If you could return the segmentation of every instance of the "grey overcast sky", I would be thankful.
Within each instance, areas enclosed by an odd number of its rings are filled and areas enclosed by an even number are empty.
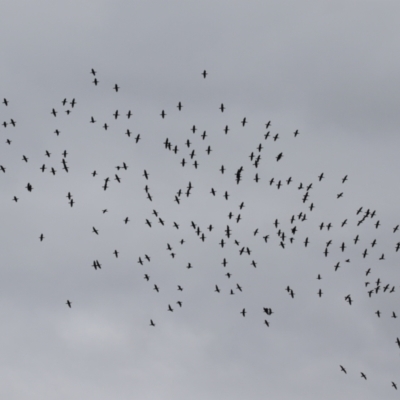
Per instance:
[[[0,183],[1,224],[0,315],[0,398],[10,400],[96,400],[345,399],[396,399],[400,397],[399,323],[399,307],[400,229],[398,173],[400,140],[399,1],[104,1],[18,1],[0,0],[0,100],[9,100],[0,109]],[[235,173],[242,167],[239,184]],[[96,259],[102,268],[91,267]]]

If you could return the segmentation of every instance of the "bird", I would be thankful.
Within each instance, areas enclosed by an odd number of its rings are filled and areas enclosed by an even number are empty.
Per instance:
[[[94,260],[92,266],[96,271],[98,268],[101,269],[101,265],[98,260]]]
[[[72,302],[69,300],[67,300],[66,304],[67,304],[70,309],[71,307]]]

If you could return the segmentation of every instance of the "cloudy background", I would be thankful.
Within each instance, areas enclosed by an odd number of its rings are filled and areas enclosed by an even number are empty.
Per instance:
[[[0,175],[1,224],[0,315],[0,396],[5,399],[228,399],[396,399],[399,395],[390,382],[400,384],[399,349],[395,341],[399,335],[398,305],[400,253],[394,252],[400,233],[392,230],[400,221],[397,176],[399,169],[399,4],[393,1],[281,1],[38,1],[0,1],[0,98],[10,102],[0,107],[1,136],[0,163],[7,171]],[[287,237],[283,250],[273,224],[276,218]],[[307,203],[301,202],[306,190],[297,190],[300,184],[313,184]],[[180,150],[176,154],[163,148],[166,137]],[[307,213],[307,221],[290,223],[292,214]],[[377,215],[356,226],[366,209]],[[69,172],[62,171],[62,152],[66,150]],[[204,243],[191,226],[192,220],[206,236]],[[234,173],[243,165],[242,181],[237,186]],[[257,170],[248,155],[262,155]],[[381,282],[378,294],[368,295],[379,277]],[[65,98],[78,102],[73,109],[60,103]],[[333,224],[331,231],[318,229],[321,222]],[[180,188],[183,192],[179,206],[173,199]],[[251,248],[251,255],[238,253],[242,246]],[[93,85],[92,67],[97,71],[98,86]],[[328,258],[323,255],[326,242],[331,239]],[[263,139],[269,119],[271,138]],[[184,194],[190,181],[193,187],[189,198]],[[75,206],[68,205],[67,192],[72,194]],[[354,303],[350,306],[343,298],[350,293]],[[271,317],[263,313],[263,306],[273,309]],[[288,285],[295,291],[293,300],[285,289]],[[224,231],[229,224],[233,235],[228,239]],[[386,283],[396,291],[382,293]],[[144,189],[146,184],[153,199],[150,203]],[[102,187],[107,176],[111,180],[105,192]],[[102,270],[90,267],[97,258]],[[139,265],[146,253],[152,261]],[[152,211],[156,210],[165,223],[164,227]],[[128,170],[114,169],[126,161]],[[113,114],[117,108],[122,116],[115,121]],[[284,156],[277,164],[275,157],[282,151]],[[293,236],[289,230],[296,224],[298,230]],[[31,193],[25,189],[28,182],[34,187]],[[347,247],[343,254],[339,247],[344,241]],[[307,236],[311,242],[306,249],[303,244]],[[188,163],[184,168],[179,164],[184,157]],[[240,122],[245,116],[248,122],[244,128]]]

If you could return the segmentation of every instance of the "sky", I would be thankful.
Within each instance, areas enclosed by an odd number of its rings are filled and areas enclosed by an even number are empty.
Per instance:
[[[133,1],[0,1],[0,102],[0,124],[0,185],[1,222],[0,317],[0,397],[12,400],[88,399],[201,400],[361,398],[366,400],[399,398],[400,389],[399,334],[399,275],[400,252],[395,251],[400,238],[400,192],[396,185],[400,148],[398,20],[400,5],[394,1]],[[102,268],[91,266],[96,259]]]

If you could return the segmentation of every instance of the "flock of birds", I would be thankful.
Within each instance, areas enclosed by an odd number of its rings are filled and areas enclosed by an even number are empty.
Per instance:
[[[300,240],[305,249],[315,239],[308,237],[299,238],[303,223],[310,221],[310,215],[316,207],[312,198],[313,188],[325,179],[325,173],[315,176],[315,181],[307,184],[297,182],[290,176],[285,179],[270,178],[264,180],[261,172],[262,150],[271,142],[278,142],[280,138],[279,133],[272,133],[272,123],[268,120],[260,143],[248,156],[248,168],[254,168],[253,181],[279,190],[283,187],[291,185],[299,194],[299,204],[302,208],[299,213],[291,215],[288,221],[277,218],[272,219],[268,227],[254,227],[253,238],[264,245],[270,244],[286,249]],[[217,242],[222,249],[229,244],[235,245],[237,256],[248,257],[250,266],[256,268],[260,264],[250,256],[253,252],[250,243],[244,244],[235,237],[235,226],[243,219],[242,211],[246,204],[242,200],[238,206],[236,214],[228,209],[226,225]],[[199,128],[193,125],[188,132],[189,136],[183,143],[178,143],[167,137],[158,145],[175,156],[181,150],[180,146],[187,147],[186,156],[178,159],[181,168],[201,168],[198,156],[199,149],[195,148],[189,137],[199,132]],[[349,246],[360,246],[359,257],[364,259],[373,255],[378,263],[385,260],[385,254],[376,255],[372,249],[378,244],[377,238],[368,244],[362,244],[362,234],[358,233],[350,244],[345,242],[335,243],[330,238],[321,248],[321,257],[328,258],[334,247],[343,254]],[[351,217],[344,219],[339,226],[333,226],[332,222],[320,222],[315,228],[318,236],[319,231],[342,228],[355,221],[357,227],[372,223],[377,231],[382,226],[376,211],[360,206]],[[156,223],[166,228],[180,230],[181,223],[171,220],[153,208],[151,216],[143,217],[143,225],[151,229]],[[391,294],[395,292],[395,285],[383,281],[378,277],[374,282],[367,280],[364,284],[366,295],[370,298],[384,293]],[[103,179],[99,185],[103,191],[112,190],[111,183],[123,184],[124,176],[129,167],[129,161],[124,161],[108,176]],[[201,223],[192,220],[187,222],[200,242],[212,240],[211,234],[217,228],[211,224],[204,228]],[[57,119],[62,111],[69,116],[79,104],[75,98],[68,100],[66,98],[48,112],[52,117]],[[240,166],[234,171],[230,171],[222,164],[217,173],[226,176],[231,185],[240,185],[244,178],[244,166]],[[179,189],[172,199],[163,199],[178,206],[193,194],[193,183],[189,181],[187,187]],[[142,174],[144,182],[144,196],[152,209],[155,198],[150,188],[151,174],[144,168]],[[266,328],[270,328],[271,317],[274,312],[271,307],[262,306],[260,311],[264,316],[262,321]],[[212,186],[208,195],[215,197],[220,196],[228,202],[231,196],[228,190],[220,192]],[[135,134],[128,128],[125,133],[138,147],[145,138],[139,133]],[[100,123],[97,116],[88,116],[88,123],[97,124],[106,131],[112,128],[112,123]],[[63,172],[69,174],[68,151],[64,150],[60,163]],[[143,277],[144,281],[151,285],[151,289],[157,294],[160,290],[160,285],[153,282],[148,271]],[[199,136],[205,145],[205,153],[211,157],[213,149],[207,142],[208,134],[204,131]],[[226,292],[229,296],[244,291],[243,285],[235,282]],[[335,272],[352,261],[345,257],[339,261],[335,260],[332,267]],[[123,118],[130,119],[133,115],[130,109],[126,114],[117,109],[112,115],[113,119]],[[4,128],[10,129],[15,128],[18,122],[15,118],[9,118],[2,123]],[[175,304],[165,304],[165,310],[173,313],[176,307],[183,307],[183,300],[177,300]],[[152,261],[148,253],[138,257],[137,262],[141,266]],[[228,263],[227,256],[221,261],[227,279],[231,280],[232,274],[227,267]],[[44,163],[37,169],[43,173],[47,170],[55,176],[58,171]],[[277,151],[272,162],[279,163],[285,158],[283,151]],[[177,251],[167,242],[167,250],[173,261],[177,255]],[[75,201],[72,193],[67,191],[66,196],[69,207],[74,207]],[[91,265],[95,271],[102,270],[103,264],[96,258]],[[294,288],[289,285],[284,289],[293,300],[296,295]],[[25,188],[29,193],[35,190],[35,181],[27,182]],[[223,291],[220,284],[213,284],[214,295],[220,295]],[[96,71],[92,68],[93,84],[97,87],[100,83]],[[355,299],[350,292],[343,300],[351,306]],[[248,310],[244,307],[236,311],[240,318],[246,317]],[[96,236],[101,234],[99,227],[91,226],[91,232]],[[3,107],[12,108],[12,102],[4,97]],[[245,117],[238,122],[239,126],[245,127],[249,120]],[[0,172],[9,173],[8,165],[0,165]],[[10,200],[18,203],[23,194],[12,196]],[[393,346],[400,347],[400,337],[393,338]],[[168,117],[166,110],[161,110],[159,116],[162,120]],[[335,197],[339,201],[344,195],[344,190],[339,190]],[[179,112],[183,112],[185,105],[180,102],[176,105]],[[394,245],[394,252],[400,251],[400,239]],[[228,135],[230,129],[227,124],[222,130],[222,134]],[[299,130],[295,130],[292,134],[293,140],[298,140]],[[21,155],[21,162],[29,163],[28,155]],[[156,322],[152,316],[149,320],[149,326],[156,327]],[[73,309],[73,300],[67,299],[66,306]],[[218,112],[224,113],[227,107],[221,103]],[[364,272],[367,279],[373,271],[371,267]],[[349,178],[346,174],[341,181],[341,185],[345,185]],[[112,253],[117,259],[121,252],[115,248]],[[339,364],[340,371],[347,375],[347,368]],[[117,94],[121,88],[116,83],[112,88]],[[95,168],[91,174],[94,180],[99,174]],[[46,236],[42,232],[39,236],[40,243],[45,240]],[[50,160],[51,152],[45,149],[44,155]],[[181,284],[177,284],[177,291],[181,293],[184,289]],[[193,268],[193,261],[184,266],[189,270]],[[361,371],[360,375],[362,379],[367,380],[367,374]],[[320,287],[316,296],[322,297],[324,293]],[[399,224],[392,228],[395,235],[399,230]],[[53,132],[59,137],[61,132],[59,127]],[[375,313],[379,319],[383,313],[378,309]],[[204,70],[201,75],[206,80],[208,73]],[[6,144],[12,146],[12,140],[7,137]],[[319,273],[315,278],[320,282],[323,276]],[[127,225],[131,221],[127,216],[123,221]],[[391,318],[397,318],[396,312],[392,311]],[[397,390],[397,384],[392,381],[391,386]],[[186,237],[178,243],[184,246]],[[108,213],[108,209],[101,209],[102,214]],[[64,108],[61,112],[59,106]]]

